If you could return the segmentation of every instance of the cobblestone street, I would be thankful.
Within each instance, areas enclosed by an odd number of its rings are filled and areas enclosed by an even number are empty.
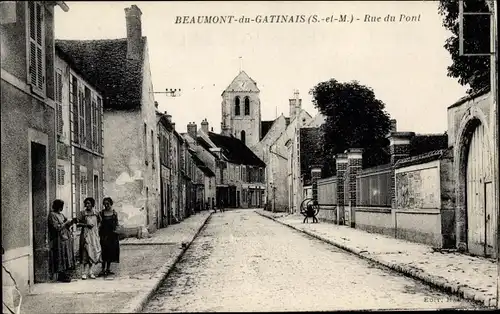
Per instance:
[[[417,281],[383,268],[321,241],[293,230],[260,216],[251,210],[235,210],[213,215],[211,219],[143,311],[148,312],[217,311],[284,311],[378,309],[478,308],[477,305],[433,289]]]

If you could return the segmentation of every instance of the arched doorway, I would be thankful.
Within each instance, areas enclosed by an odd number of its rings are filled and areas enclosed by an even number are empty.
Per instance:
[[[456,200],[457,246],[459,250],[468,252],[475,255],[488,256],[496,256],[496,229],[497,216],[494,211],[493,168],[491,141],[491,135],[484,115],[481,110],[472,107],[467,110],[462,120],[455,145],[456,179]]]
[[[492,171],[491,155],[488,143],[488,135],[485,125],[476,120],[474,124],[467,154],[466,175],[466,185],[467,231],[467,246],[470,253],[489,256],[494,255],[495,231],[495,214],[493,208]]]

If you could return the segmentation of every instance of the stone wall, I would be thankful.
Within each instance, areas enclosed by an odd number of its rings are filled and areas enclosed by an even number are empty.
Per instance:
[[[441,150],[418,156],[401,159],[395,166],[395,206],[393,210],[395,237],[412,241],[425,243],[433,246],[449,248],[454,246],[455,238],[453,204],[449,199],[453,199],[452,168],[452,158],[449,150]]]

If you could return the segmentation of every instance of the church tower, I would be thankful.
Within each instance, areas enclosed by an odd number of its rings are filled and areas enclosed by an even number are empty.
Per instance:
[[[243,141],[248,147],[252,147],[260,141],[261,127],[260,91],[257,86],[256,82],[247,75],[245,71],[240,72],[222,94],[222,111],[221,134],[228,136],[232,135],[237,138]]]

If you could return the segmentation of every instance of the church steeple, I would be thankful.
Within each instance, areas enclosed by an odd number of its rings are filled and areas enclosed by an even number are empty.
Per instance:
[[[243,69],[232,81],[222,93],[222,135],[232,135],[240,139],[249,147],[251,147],[260,141],[261,110],[260,105],[260,91],[256,83]]]

